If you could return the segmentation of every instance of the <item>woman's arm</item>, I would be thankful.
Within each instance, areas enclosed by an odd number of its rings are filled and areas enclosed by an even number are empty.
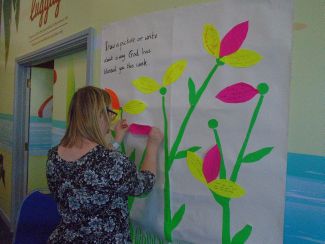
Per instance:
[[[147,142],[145,159],[141,168],[142,171],[146,171],[145,170],[149,171],[155,175],[156,175],[157,171],[157,162],[159,146],[163,139],[163,135],[159,129],[155,127],[153,127],[149,133]]]

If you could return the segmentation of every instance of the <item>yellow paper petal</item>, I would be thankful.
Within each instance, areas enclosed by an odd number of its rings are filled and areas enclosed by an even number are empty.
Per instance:
[[[220,43],[220,39],[218,31],[212,24],[206,24],[205,23],[204,28],[202,35],[203,46],[206,51],[210,54],[215,57],[219,57]]]
[[[138,90],[143,93],[145,94],[149,94],[158,91],[161,87],[161,85],[155,80],[149,77],[140,77],[137,79],[132,81],[133,86]]]
[[[218,179],[208,183],[208,185],[209,189],[221,196],[227,198],[239,198],[245,195],[245,189],[243,188],[239,185],[234,182],[231,181],[226,179]]]
[[[166,71],[163,77],[163,86],[167,86],[173,83],[178,80],[183,73],[187,65],[187,60],[180,60],[169,66],[169,67]]]
[[[204,184],[206,184],[206,181],[203,174],[202,167],[203,162],[201,158],[197,154],[190,151],[188,151],[186,161],[189,169],[194,178],[195,178]]]
[[[142,101],[140,100],[132,100],[128,102],[123,106],[123,111],[124,111],[130,114],[138,114],[142,113],[146,109],[148,105]]]
[[[260,61],[263,57],[258,53],[252,50],[242,49],[241,49],[236,52],[228,56],[223,57],[221,60],[225,63],[233,67],[249,67],[254,65]]]

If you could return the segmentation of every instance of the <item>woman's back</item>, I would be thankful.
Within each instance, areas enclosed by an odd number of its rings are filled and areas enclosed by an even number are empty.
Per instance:
[[[62,220],[59,226],[52,234],[48,243],[126,243],[130,241],[129,236],[127,199],[128,195],[139,195],[150,191],[154,183],[155,176],[148,171],[137,172],[135,165],[129,161],[127,157],[117,151],[107,150],[104,146],[98,145],[92,149],[77,160],[72,162],[66,161],[59,156],[57,146],[51,149],[49,152],[47,164],[47,174],[49,189],[53,194],[58,204],[58,210],[62,216]]]

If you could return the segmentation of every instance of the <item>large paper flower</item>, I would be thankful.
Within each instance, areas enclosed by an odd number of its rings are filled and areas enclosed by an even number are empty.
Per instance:
[[[216,145],[210,149],[205,156],[204,160],[197,154],[188,150],[187,155],[187,159],[186,161],[189,169],[194,178],[195,178],[202,183],[212,191],[220,196],[227,198],[237,198],[241,197],[245,194],[245,190],[239,185],[229,180],[225,179],[219,179],[217,178],[219,174],[221,158],[220,152],[217,145]]]
[[[263,57],[255,51],[246,49],[240,49],[246,37],[248,30],[248,20],[235,26],[225,35],[220,42],[219,34],[218,30],[211,24],[205,24],[204,29],[202,35],[203,46],[206,51],[211,55],[217,58],[220,58],[221,61],[233,67],[248,67],[254,65],[259,62]]]
[[[187,164],[191,173],[196,179],[205,184],[209,183],[217,178],[219,174],[221,158],[219,150],[217,145],[213,147],[206,153],[206,154],[203,161],[201,157],[194,152],[188,151],[187,154]]]

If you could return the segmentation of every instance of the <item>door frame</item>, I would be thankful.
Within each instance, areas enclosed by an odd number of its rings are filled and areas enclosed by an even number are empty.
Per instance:
[[[28,143],[28,133],[29,121],[27,118],[29,115],[29,105],[27,101],[29,98],[29,94],[26,81],[30,74],[30,70],[31,66],[37,65],[54,59],[72,54],[85,49],[87,54],[86,85],[90,85],[93,84],[93,68],[95,32],[94,28],[88,28],[86,29],[40,49],[19,57],[15,61],[14,97],[13,129],[12,158],[12,182],[11,205],[11,216],[10,218],[11,228],[14,232],[20,207],[23,201],[26,196],[28,167],[27,163],[28,149],[25,143]]]

